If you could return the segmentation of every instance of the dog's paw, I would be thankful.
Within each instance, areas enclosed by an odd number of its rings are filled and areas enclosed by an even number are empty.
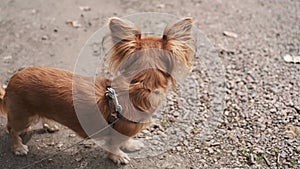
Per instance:
[[[44,123],[43,126],[43,128],[49,132],[49,133],[53,133],[57,131],[59,131],[59,127],[57,125],[46,123]]]
[[[122,145],[122,149],[123,149],[130,152],[137,151],[141,150],[144,146],[143,142],[142,142],[138,140],[132,139],[130,139]]]
[[[27,145],[24,145],[23,144],[13,147],[13,151],[15,155],[27,155],[27,154],[29,150]]]
[[[108,156],[109,160],[110,159],[115,163],[119,165],[120,164],[128,164],[130,160],[129,156],[125,153],[121,151],[119,152],[118,153],[118,154],[109,153]]]

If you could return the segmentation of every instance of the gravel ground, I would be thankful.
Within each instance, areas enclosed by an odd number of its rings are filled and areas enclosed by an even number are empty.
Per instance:
[[[8,136],[5,131],[6,120],[0,117],[0,168],[10,169],[23,168],[144,168],[300,168],[300,65],[283,61],[283,56],[287,54],[295,56],[300,56],[300,26],[299,22],[300,14],[300,1],[292,0],[234,0],[220,1],[199,0],[166,2],[156,0],[152,1],[113,1],[105,0],[100,3],[95,0],[91,0],[87,2],[67,0],[57,2],[38,0],[20,0],[16,1],[2,0],[0,4],[0,82],[5,83],[10,76],[19,69],[31,65],[43,65],[73,70],[80,49],[92,34],[106,23],[107,18],[114,16],[121,17],[139,12],[158,12],[169,13],[180,17],[185,16],[190,16],[194,18],[196,27],[207,37],[214,48],[201,57],[200,62],[195,62],[195,68],[191,74],[176,92],[170,92],[160,112],[155,117],[154,125],[137,136],[148,145],[144,151],[131,154],[132,160],[128,166],[117,166],[105,158],[103,151],[90,141],[83,141],[70,130],[64,127],[58,132],[52,134],[42,131],[38,125],[28,141],[30,152],[27,157],[16,157],[10,152]],[[221,111],[215,112],[216,107],[212,104],[212,100],[217,97],[215,85],[222,82],[223,106]],[[222,77],[220,81],[214,81],[213,72]],[[78,8],[81,6],[90,6],[90,10]],[[220,63],[220,65],[209,65],[205,63]],[[66,21],[78,21],[70,25]],[[214,71],[215,68],[223,72]]]

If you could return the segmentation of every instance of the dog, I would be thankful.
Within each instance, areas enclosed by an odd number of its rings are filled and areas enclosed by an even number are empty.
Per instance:
[[[109,59],[111,71],[117,76],[112,79],[98,77],[93,80],[94,84],[91,84],[91,77],[78,75],[68,71],[54,68],[38,66],[28,67],[14,74],[10,79],[6,89],[0,88],[0,110],[7,119],[7,129],[9,133],[12,144],[12,150],[15,155],[26,155],[28,152],[28,147],[22,143],[20,135],[27,132],[32,124],[40,118],[46,119],[44,127],[52,130],[57,128],[48,120],[57,122],[69,128],[77,133],[80,137],[87,138],[91,137],[91,134],[84,130],[76,113],[77,102],[81,103],[80,109],[84,113],[88,112],[96,113],[89,105],[96,104],[102,114],[103,120],[98,126],[97,130],[110,124],[107,119],[117,112],[110,110],[115,108],[117,102],[111,102],[114,106],[110,106],[107,95],[107,89],[112,86],[118,96],[118,102],[122,107],[122,115],[113,119],[113,124],[110,128],[119,133],[126,136],[121,139],[109,132],[105,132],[106,142],[108,149],[108,158],[116,163],[127,164],[130,160],[127,154],[122,151],[121,148],[131,151],[140,150],[143,146],[141,142],[132,138],[151,123],[151,116],[159,106],[169,89],[176,86],[177,81],[185,77],[191,70],[194,54],[192,32],[192,18],[184,18],[174,23],[166,25],[162,36],[147,36],[143,37],[141,31],[132,23],[126,20],[114,17],[109,19],[108,25],[111,33],[110,35],[113,45],[110,52]],[[74,76],[78,77],[76,81],[77,90],[76,97],[72,90],[74,86],[73,82]],[[93,86],[95,90],[87,90]]]

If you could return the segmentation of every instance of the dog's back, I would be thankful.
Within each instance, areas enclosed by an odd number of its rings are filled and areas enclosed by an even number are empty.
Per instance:
[[[77,104],[81,105],[85,105],[83,112],[93,112],[87,108],[93,107],[89,105],[95,102],[95,94],[99,97],[105,93],[105,88],[97,90],[100,93],[94,93],[93,90],[88,90],[89,87],[93,86],[92,81],[83,76],[79,76],[77,83],[79,91],[77,95],[73,95],[72,91],[73,85],[73,73],[68,71],[53,68],[33,66],[35,67],[29,67],[18,72],[11,78],[6,89],[6,94],[2,102],[5,106],[10,117],[8,120],[8,128],[11,127],[19,130],[27,128],[31,123],[35,121],[40,117],[53,120],[70,128],[83,137],[87,136],[83,130],[77,118],[73,102],[75,99],[79,100]],[[100,84],[106,81],[100,78]]]

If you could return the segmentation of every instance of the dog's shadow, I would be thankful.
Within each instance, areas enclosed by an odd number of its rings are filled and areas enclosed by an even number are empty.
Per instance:
[[[0,117],[0,124],[2,124],[0,127],[0,168],[7,169],[41,169],[39,168],[48,169],[56,169],[61,168],[65,169],[84,168],[103,168],[112,169],[121,167],[108,160],[105,156],[105,152],[100,148],[88,147],[85,145],[81,144],[81,138],[74,136],[70,137],[71,131],[63,127],[57,132],[53,133],[49,133],[44,129],[36,127],[25,135],[22,136],[24,142],[28,145],[29,149],[29,153],[25,156],[16,156],[11,152],[9,134],[7,133],[5,128],[6,120]]]

